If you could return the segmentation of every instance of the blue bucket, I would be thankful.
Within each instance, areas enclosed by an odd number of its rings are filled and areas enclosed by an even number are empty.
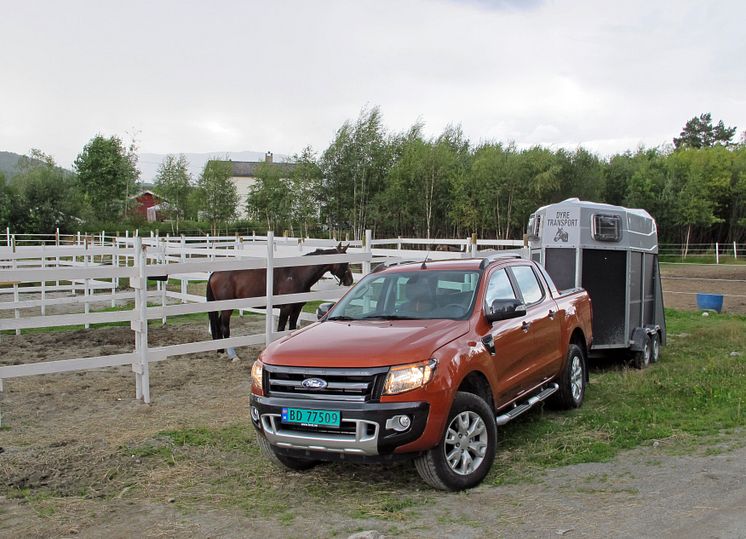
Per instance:
[[[698,309],[703,310],[711,310],[720,313],[722,309],[724,296],[721,294],[713,294],[697,293],[696,296],[697,305]]]

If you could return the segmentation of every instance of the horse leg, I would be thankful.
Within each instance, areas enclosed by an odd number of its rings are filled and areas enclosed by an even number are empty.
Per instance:
[[[304,305],[304,303],[299,303],[291,305],[291,311],[289,321],[289,329],[293,330],[297,328],[297,323],[301,312]]]
[[[220,320],[221,318],[221,330],[222,338],[230,338],[230,320],[233,310],[225,310],[221,312]],[[229,359],[235,362],[239,360],[239,359],[234,348],[230,347],[226,347],[226,351]]]
[[[277,332],[285,330],[286,323],[290,314],[290,306],[284,305],[280,307],[280,312],[278,322],[278,327]]]
[[[213,340],[222,339],[221,316],[220,312],[214,311],[208,313],[210,325],[210,329],[211,335]],[[218,349],[217,352],[219,353],[223,353],[225,349]]]

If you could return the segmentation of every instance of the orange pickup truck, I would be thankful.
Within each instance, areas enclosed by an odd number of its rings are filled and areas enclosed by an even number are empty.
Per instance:
[[[545,400],[565,409],[581,406],[588,378],[586,360],[592,339],[590,298],[582,288],[559,292],[542,266],[520,258],[495,256],[482,259],[467,259],[382,266],[364,278],[337,303],[320,306],[319,321],[270,344],[253,364],[250,412],[262,452],[275,463],[296,470],[308,469],[321,460],[374,461],[411,458],[423,480],[436,489],[459,490],[473,487],[483,480],[494,460],[498,427]]]

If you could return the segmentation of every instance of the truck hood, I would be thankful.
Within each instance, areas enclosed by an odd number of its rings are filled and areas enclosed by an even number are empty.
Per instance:
[[[469,328],[469,320],[438,320],[410,320],[388,321],[371,320],[359,321],[326,321],[314,324],[272,343],[262,354],[262,360],[270,365],[320,367],[371,367],[399,365],[429,359],[434,351],[451,341],[465,334]]]

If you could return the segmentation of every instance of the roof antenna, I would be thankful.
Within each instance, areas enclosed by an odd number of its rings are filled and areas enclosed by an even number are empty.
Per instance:
[[[422,263],[421,268],[423,270],[427,269],[426,263],[428,259],[429,253],[430,251],[428,247],[428,252],[427,250],[426,255]]]

